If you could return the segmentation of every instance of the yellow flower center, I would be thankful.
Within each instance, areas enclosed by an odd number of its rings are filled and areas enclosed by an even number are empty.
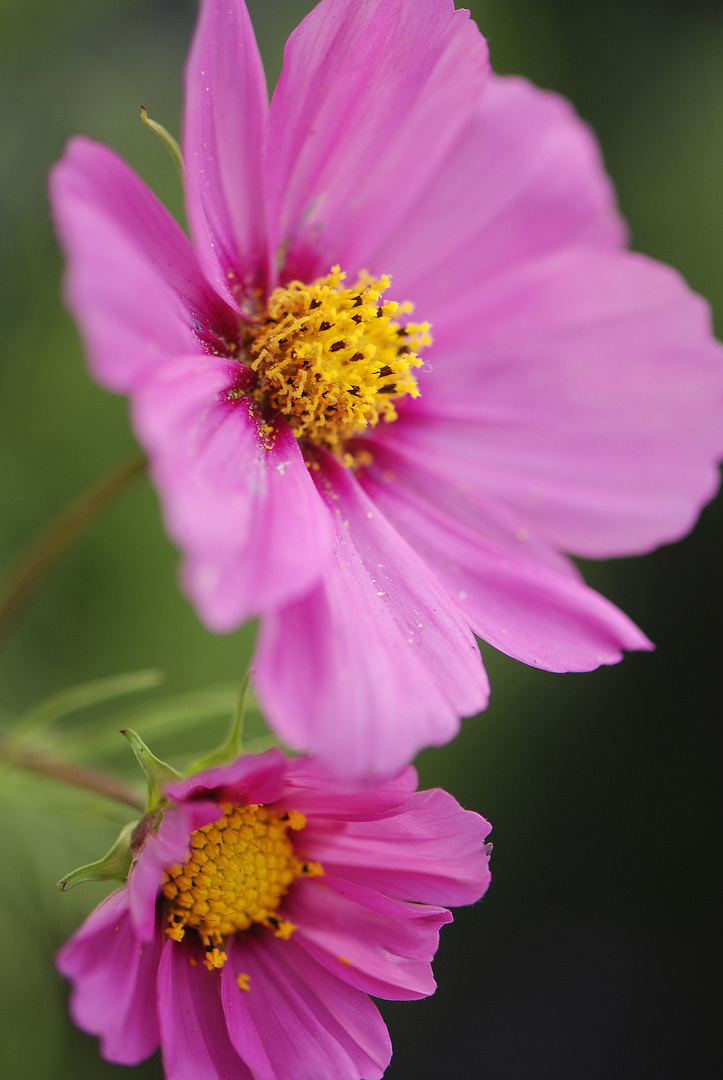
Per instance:
[[[167,936],[181,942],[188,927],[195,929],[207,950],[205,963],[209,970],[223,966],[228,956],[219,949],[224,938],[258,923],[270,928],[276,936],[288,939],[296,926],[274,914],[295,878],[323,875],[321,864],[306,862],[296,856],[288,831],[304,829],[306,818],[297,812],[279,813],[260,805],[241,806],[222,804],[223,816],[217,821],[194,832],[190,839],[191,855],[188,862],[168,867],[162,890],[167,902]]]
[[[258,377],[256,400],[285,415],[295,436],[308,439],[339,454],[347,440],[384,419],[388,423],[398,418],[394,402],[407,394],[415,398],[420,394],[412,370],[422,365],[417,353],[431,342],[428,323],[399,325],[394,316],[411,311],[413,305],[381,300],[391,281],[386,275],[377,280],[362,272],[353,288],[344,288],[345,275],[336,265],[329,275],[307,286],[298,280],[272,292],[262,324],[248,331],[246,344],[249,365]]]

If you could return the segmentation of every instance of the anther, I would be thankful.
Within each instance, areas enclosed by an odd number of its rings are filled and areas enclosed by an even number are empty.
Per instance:
[[[192,833],[191,857],[185,864],[169,867],[162,890],[167,902],[166,935],[179,943],[188,930],[195,930],[206,951],[204,964],[211,971],[224,965],[228,957],[221,947],[231,935],[259,923],[271,929],[277,936],[288,938],[297,927],[276,913],[289,887],[296,878],[324,873],[320,865],[298,861],[286,830],[302,830],[306,824],[306,818],[295,810],[279,815],[259,805],[237,806],[223,803],[223,818]]]
[[[347,465],[346,442],[382,420],[389,422],[398,418],[392,399],[420,395],[412,370],[422,365],[417,353],[430,342],[427,323],[399,326],[394,316],[411,312],[411,305],[380,300],[391,281],[385,276],[376,279],[362,271],[352,289],[344,288],[344,273],[336,266],[328,275],[308,285],[296,280],[274,291],[268,301],[268,330],[263,323],[249,326],[245,332],[244,346],[249,366],[258,379],[252,390],[263,417],[276,413],[285,416],[294,436],[328,448]],[[381,388],[378,382],[388,380]]]

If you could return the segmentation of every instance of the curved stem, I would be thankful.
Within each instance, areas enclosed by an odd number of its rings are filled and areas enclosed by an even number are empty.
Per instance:
[[[144,472],[146,464],[144,454],[137,452],[128,460],[111,470],[77,496],[53,519],[44,527],[11,569],[0,592],[0,642],[4,638],[33,594],[46,576],[80,537],[91,528],[102,515]]]
[[[0,758],[14,766],[54,778],[61,781],[130,806],[144,812],[146,800],[144,795],[131,785],[119,779],[89,767],[60,759],[26,747],[14,746],[7,740],[0,740]]]

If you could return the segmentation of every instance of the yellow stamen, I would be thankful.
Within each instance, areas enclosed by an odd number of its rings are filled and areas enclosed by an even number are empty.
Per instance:
[[[239,988],[240,989],[247,992],[250,990],[250,975],[243,973],[238,973],[236,977],[236,982]]]
[[[304,815],[294,810],[287,812],[288,826],[289,828],[295,831],[299,831],[306,826],[306,819]]]
[[[222,968],[227,959],[227,954],[214,947],[213,949],[206,952],[204,963],[208,970],[211,971],[218,968]]]
[[[337,265],[328,276],[308,285],[296,280],[272,292],[263,323],[247,332],[248,362],[259,378],[255,392],[258,402],[285,416],[295,436],[325,446],[343,459],[344,442],[382,420],[392,423],[398,416],[393,402],[406,395],[420,396],[412,370],[422,365],[417,352],[431,343],[428,323],[400,325],[393,317],[410,312],[412,305],[381,300],[391,281],[386,275],[377,280],[362,272],[353,288],[343,287],[345,276]]]
[[[281,813],[256,805],[239,806],[222,804],[223,816],[217,821],[194,832],[190,838],[191,856],[185,864],[169,867],[162,889],[167,902],[167,936],[180,942],[189,928],[195,929],[207,951],[204,962],[209,971],[223,966],[228,955],[219,948],[226,936],[249,929],[255,922],[268,927],[279,938],[287,940],[296,928],[295,924],[274,914],[295,878],[323,875],[321,864],[305,862],[296,856],[287,831],[299,831],[306,826],[306,817],[295,811]]]
[[[289,940],[294,930],[298,928],[297,924],[294,924],[287,920],[272,918],[268,920],[272,927],[275,936],[283,940]]]

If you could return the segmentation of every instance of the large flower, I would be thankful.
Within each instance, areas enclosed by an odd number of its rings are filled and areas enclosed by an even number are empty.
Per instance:
[[[247,756],[166,787],[170,802],[157,829],[144,821],[136,832],[136,857],[126,885],[105,899],[58,954],[58,967],[74,984],[70,1010],[79,1027],[100,1037],[105,1059],[130,1066],[148,1057],[160,1043],[167,1080],[374,1080],[382,1076],[392,1054],[387,1030],[368,994],[387,999],[417,999],[435,992],[430,962],[436,950],[440,927],[453,917],[442,904],[469,904],[479,899],[489,884],[487,823],[440,789],[416,793],[416,773],[409,767],[393,780],[361,791],[342,790],[310,759],[287,760],[274,749],[260,756]]]
[[[54,212],[69,261],[67,296],[86,339],[93,373],[106,387],[132,395],[134,429],[148,453],[170,533],[184,553],[183,584],[208,627],[222,632],[260,615],[254,683],[274,729],[291,747],[317,751],[337,772],[394,771],[422,746],[449,741],[462,717],[485,707],[488,689],[474,634],[521,661],[555,671],[587,670],[619,660],[623,649],[645,649],[650,642],[622,613],[586,586],[565,552],[592,558],[643,552],[685,534],[718,485],[715,463],[723,448],[723,366],[706,307],[669,268],[623,249],[625,234],[593,137],[564,101],[519,79],[491,75],[484,38],[452,0],[322,0],[291,36],[271,106],[243,0],[205,0],[188,65],[184,142],[187,207],[195,248],[145,186],[110,150],[84,139],[74,139],[51,179]]]

